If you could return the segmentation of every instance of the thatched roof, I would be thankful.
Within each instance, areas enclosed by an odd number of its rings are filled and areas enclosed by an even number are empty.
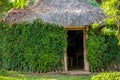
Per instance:
[[[99,8],[91,5],[85,0],[39,0],[37,5],[32,6],[27,8],[23,10],[11,10],[6,17],[5,21],[9,23],[16,23],[24,21],[28,21],[31,22],[38,18],[41,18],[43,21],[56,24],[64,26],[82,26],[89,25],[95,22],[98,22],[105,18],[104,12]]]

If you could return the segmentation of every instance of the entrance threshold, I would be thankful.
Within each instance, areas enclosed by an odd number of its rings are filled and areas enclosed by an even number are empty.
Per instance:
[[[69,70],[71,71],[62,72],[62,74],[71,75],[88,75],[93,74],[91,72],[83,70]]]
[[[88,71],[80,70],[72,70],[67,72],[71,75],[88,75],[92,74]]]

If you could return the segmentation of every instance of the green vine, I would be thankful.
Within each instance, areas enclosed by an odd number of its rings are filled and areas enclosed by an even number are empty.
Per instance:
[[[106,71],[111,70],[109,71],[119,69],[119,68],[120,62],[119,64],[120,58],[120,53],[119,55],[120,51],[120,48],[118,44],[117,46],[118,40],[114,35],[111,35],[107,36],[109,35],[104,35],[100,33],[96,34],[96,30],[95,32],[96,29],[90,29],[88,33],[88,37],[89,35],[87,42],[87,54],[88,52],[87,58],[90,66],[90,70],[93,72],[102,71]]]
[[[62,65],[61,60],[63,57],[64,52],[63,52],[65,47],[67,43],[67,37],[66,39],[67,33],[68,32],[61,27],[57,25],[46,23],[45,23],[40,20],[36,20],[32,23],[29,23],[25,22],[18,24],[8,25],[4,24],[0,26],[0,49],[1,53],[0,51],[1,58],[0,56],[1,64],[3,65],[0,65],[2,69],[9,70],[13,70],[31,72],[43,72],[54,71],[58,71],[62,69]]]

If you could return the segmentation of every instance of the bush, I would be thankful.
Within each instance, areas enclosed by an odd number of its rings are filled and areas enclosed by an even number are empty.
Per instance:
[[[110,73],[105,72],[103,73],[101,73],[92,77],[92,80],[120,80],[120,72],[108,72]]]
[[[87,59],[89,63],[90,69],[92,72],[103,71],[111,71],[111,70],[113,71],[120,70],[119,66],[120,64],[120,56],[119,52],[120,54],[120,48],[118,44],[117,46],[118,41],[116,37],[112,35],[110,36],[103,35],[100,33],[99,33],[92,29],[90,29],[89,33],[88,31],[88,36],[89,36],[87,40],[87,50],[88,54],[87,55]]]
[[[120,70],[120,66],[119,68],[120,64],[120,47],[118,44],[117,46],[118,40],[115,36],[105,36],[106,40],[105,42],[107,45],[106,52],[105,50],[104,54],[102,54],[103,59],[102,62],[104,66],[104,69],[108,71],[112,70],[115,71]]]
[[[95,35],[94,31],[91,30],[89,33],[89,37],[87,41],[87,50],[88,54],[87,55],[87,59],[89,63],[90,69],[92,72],[101,71],[101,70],[103,67],[104,66],[102,62],[103,59],[102,54],[104,54],[104,50],[105,52],[107,45],[103,42],[105,42],[105,37],[104,39],[103,35],[98,35],[100,36],[96,35]]]
[[[7,70],[11,70],[35,72],[45,72],[57,70],[61,70],[62,68],[61,60],[63,57],[64,49],[67,43],[67,31],[63,29],[63,28],[57,25],[46,23],[45,23],[40,20],[36,20],[32,23],[22,22],[24,23],[10,25],[2,24],[0,28],[0,52],[2,65],[0,65],[2,68],[3,69]]]

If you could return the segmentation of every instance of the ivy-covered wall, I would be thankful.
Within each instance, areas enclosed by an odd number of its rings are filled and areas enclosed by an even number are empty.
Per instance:
[[[62,65],[61,60],[64,56],[64,49],[67,43],[67,31],[61,27],[57,25],[46,23],[45,23],[40,20],[36,20],[32,23],[29,23],[25,22],[18,24],[9,25],[2,23],[0,25],[0,68],[4,70],[13,70],[31,72],[42,72],[55,71],[62,70]]]
[[[92,72],[105,71],[116,71],[120,70],[120,45],[118,45],[118,39],[113,35],[104,35],[100,32],[96,30],[98,29],[93,29],[91,27],[88,33],[88,37],[89,35],[87,42],[87,58],[89,63],[90,69]]]
[[[24,23],[9,25],[4,23],[0,23],[0,69],[5,70],[12,70],[30,72],[40,72],[57,71],[62,70],[63,65],[61,60],[63,59],[64,55],[64,51],[65,47],[67,44],[67,32],[64,28],[57,25],[46,23],[45,23],[38,19],[39,20],[36,20],[32,23],[22,22]],[[87,48],[87,59],[89,63],[90,67],[90,69],[92,72],[101,71],[105,71],[119,69],[120,65],[120,46],[116,44],[118,43],[118,41],[116,37],[112,35],[109,36],[101,34],[100,32],[95,30],[95,29],[90,28],[89,33],[88,31]]]

